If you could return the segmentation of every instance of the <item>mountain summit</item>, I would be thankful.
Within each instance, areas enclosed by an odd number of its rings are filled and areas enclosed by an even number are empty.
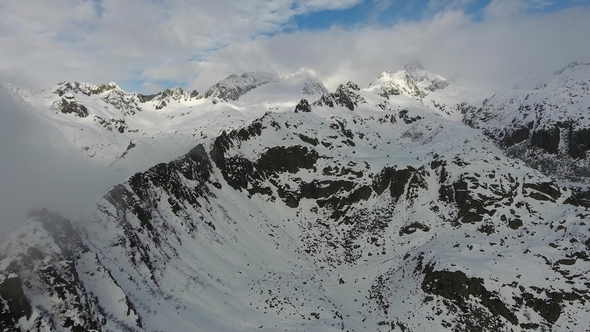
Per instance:
[[[350,81],[331,92],[304,93],[309,77],[279,78],[273,75],[249,73],[229,76],[198,98],[177,89],[158,95],[170,101],[164,108],[139,100],[137,112],[123,112],[103,99],[117,88],[89,94],[78,92],[33,94],[26,109],[72,138],[72,144],[96,144],[80,151],[92,160],[113,160],[110,167],[153,161],[150,167],[131,172],[71,221],[45,209],[33,210],[19,229],[0,245],[0,328],[4,331],[277,331],[381,331],[589,331],[590,218],[590,174],[578,171],[588,166],[588,94],[583,93],[589,79],[569,80],[574,74],[565,71],[537,90],[508,90],[492,95],[479,95],[457,102],[457,91],[471,91],[415,65],[394,73],[386,71],[365,89]],[[63,100],[86,116],[51,108],[55,101]],[[179,152],[165,162],[163,153]]]
[[[428,71],[418,62],[414,62],[405,66],[404,69],[392,74],[390,71],[385,71],[379,75],[379,77],[370,84],[369,89],[380,91],[379,94],[384,97],[394,96],[402,94],[420,100],[427,96],[429,93],[446,88],[451,83],[446,78]]]
[[[409,73],[412,74],[416,72],[425,72],[426,70],[423,66],[418,60],[414,60],[414,61],[408,63],[404,66],[404,70]]]

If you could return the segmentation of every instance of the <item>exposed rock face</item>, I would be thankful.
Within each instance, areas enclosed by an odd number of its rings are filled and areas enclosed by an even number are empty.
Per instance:
[[[530,139],[530,142],[532,146],[540,148],[546,152],[550,154],[557,154],[560,141],[560,131],[558,126],[553,126],[553,128],[543,129],[538,129],[533,132]]]
[[[57,101],[52,105],[55,110],[65,114],[73,114],[81,118],[86,118],[89,114],[87,108],[83,105],[78,104],[74,99],[70,101],[65,98],[61,98],[63,99]]]
[[[317,95],[317,94],[321,95],[329,93],[327,89],[325,87],[323,83],[313,80],[309,79],[304,83],[303,90],[303,94],[308,95]]]
[[[218,128],[214,136],[202,137],[184,156],[135,174],[109,190],[75,222],[43,210],[32,213],[21,229],[0,246],[0,327],[8,331],[161,331],[287,330],[498,331],[580,331],[590,325],[588,312],[590,255],[590,192],[582,185],[574,189],[503,154],[494,144],[530,163],[542,156],[570,158],[583,165],[587,143],[585,127],[565,120],[544,120],[552,106],[522,99],[491,98],[479,109],[463,103],[457,108],[471,128],[444,118],[421,103],[441,90],[419,65],[404,70],[398,105],[395,94],[380,95],[383,90],[362,90],[351,81],[312,103],[298,95],[278,112],[263,111],[264,116]],[[132,115],[122,118],[94,117],[94,121],[114,136],[131,131]],[[212,106],[215,120],[233,116],[233,103]],[[246,85],[237,85],[225,95],[240,100]],[[166,98],[184,100],[185,92],[171,90]],[[520,112],[508,118],[500,110],[513,106]],[[139,149],[135,140],[125,140],[126,152]],[[249,75],[231,80],[255,82]],[[100,98],[118,90],[101,91]]]
[[[425,293],[440,296],[448,300],[450,308],[456,307],[459,314],[459,319],[456,326],[461,330],[498,330],[503,328],[507,324],[506,321],[513,325],[518,326],[518,319],[502,301],[498,294],[494,294],[486,289],[482,278],[470,278],[460,271],[435,271],[433,266],[428,265],[423,269],[424,279],[422,283],[422,289]],[[478,308],[478,305],[469,305],[470,298],[474,298],[478,300],[480,306],[486,309]]]
[[[510,133],[506,133],[504,137],[500,143],[500,146],[504,148],[509,148],[524,141],[529,139],[530,135],[530,129],[532,128],[526,127],[522,127],[518,129],[517,129]],[[531,125],[532,127],[532,122]]]
[[[268,83],[279,80],[277,76],[267,73],[245,73],[240,76],[235,75],[231,75],[216,84],[204,93],[204,98],[212,98],[214,103],[221,101],[235,101],[239,99],[239,97],[251,90]]]
[[[306,99],[302,99],[297,105],[295,109],[295,112],[311,112],[311,107],[309,103]]]
[[[361,89],[354,83],[350,81],[346,85],[340,84],[334,93],[322,95],[322,98],[315,102],[313,105],[334,107],[334,105],[337,105],[345,107],[352,111],[360,104],[366,103],[366,100],[361,96],[357,92]]]
[[[586,159],[586,153],[590,148],[590,128],[585,128],[575,131],[570,126],[568,135],[569,137],[568,148],[568,152],[571,157],[575,159]]]
[[[109,326],[123,328],[133,325],[141,327],[140,317],[135,316],[131,304],[127,303],[128,313],[113,312],[114,308],[105,308],[104,298],[94,292],[101,285],[118,287],[120,299],[126,301],[127,299],[97,258],[85,245],[77,232],[68,220],[44,210],[39,210],[32,213],[18,235],[10,241],[4,243],[1,249],[1,254],[3,258],[9,253],[13,255],[3,259],[0,268],[0,275],[6,276],[0,284],[0,294],[4,305],[1,324],[3,331],[18,331],[25,330],[36,331],[55,330],[86,331]],[[92,278],[100,282],[91,285]],[[111,324],[105,324],[108,319]],[[124,318],[120,321],[121,313]],[[19,254],[14,256],[16,250]]]
[[[555,73],[553,77],[533,90],[516,90],[501,92],[486,100],[481,108],[472,108],[465,112],[464,123],[482,129],[512,156],[522,159],[531,166],[559,178],[583,182],[587,182],[589,160],[585,156],[590,147],[589,140],[590,125],[586,118],[590,103],[588,95],[590,88],[587,77],[590,72],[590,65],[574,62]]]
[[[16,328],[18,322],[21,318],[30,319],[32,312],[31,306],[27,298],[25,297],[22,286],[22,281],[18,275],[11,275],[3,280],[0,284],[0,297],[2,300],[0,319],[0,327],[4,331],[18,331]]]

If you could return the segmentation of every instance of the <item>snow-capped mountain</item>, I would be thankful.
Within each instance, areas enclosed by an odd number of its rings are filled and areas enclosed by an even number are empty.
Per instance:
[[[284,79],[268,73],[246,73],[240,76],[232,75],[216,84],[201,95],[196,91],[186,91],[179,87],[165,90],[157,94],[147,95],[126,92],[115,83],[103,84],[73,83],[67,82],[61,83],[49,90],[38,92],[29,91],[8,85],[4,87],[10,92],[36,116],[42,118],[48,126],[55,127],[72,143],[71,147],[102,164],[122,169],[131,174],[137,171],[144,170],[155,163],[168,161],[183,153],[206,137],[219,134],[221,130],[241,125],[247,120],[259,117],[268,111],[284,110],[295,105],[301,98],[328,93],[323,84],[304,72]],[[244,93],[257,88],[244,99]],[[259,109],[262,102],[267,108]]]
[[[240,76],[232,75],[221,81],[216,84],[207,91],[204,96],[207,98],[211,97],[214,103],[221,101],[235,101],[239,99],[239,97],[245,94],[249,91],[265,84],[277,81],[278,77],[275,75],[268,73],[245,73]]]
[[[590,64],[573,62],[564,68],[558,71],[549,79],[534,89],[528,90],[515,89],[499,92],[484,101],[481,107],[472,107],[466,110],[463,121],[469,125],[482,130],[501,146],[507,150],[508,154],[523,159],[532,166],[554,176],[587,183],[589,165],[586,153],[590,148]]]
[[[418,62],[416,62],[405,66],[404,70],[399,71],[393,74],[389,71],[384,71],[368,88],[375,90],[382,96],[389,99],[390,96],[405,95],[418,99],[424,98],[428,93],[443,89],[452,84],[449,80],[437,74],[428,71]]]
[[[166,99],[166,106],[121,91],[116,85],[96,86],[72,84],[60,97],[58,88],[37,94],[9,87],[34,112],[67,133],[79,131],[78,140],[102,137],[145,146],[146,159],[155,159],[154,147],[176,139],[177,149],[187,147],[181,157],[136,173],[107,191],[102,198],[71,221],[46,210],[33,211],[20,229],[0,246],[0,326],[7,331],[233,331],[237,330],[286,331],[589,331],[588,307],[590,234],[587,196],[565,178],[547,175],[525,156],[512,153],[517,143],[507,146],[497,132],[521,129],[517,121],[528,121],[519,106],[497,107],[511,95],[515,105],[540,98],[548,103],[585,105],[584,97],[565,99],[590,79],[579,64],[566,69],[527,98],[518,89],[487,96],[472,91],[414,64],[395,74],[384,73],[366,89],[348,81],[329,94],[318,80],[303,74],[282,78],[250,74],[229,77],[201,95],[177,89],[156,95]],[[128,105],[138,105],[134,112],[120,110],[103,99],[118,91]],[[123,131],[98,125],[95,117],[125,119]],[[117,161],[138,159],[133,146]],[[103,148],[94,157],[106,158],[111,148]],[[572,108],[562,112],[585,119]],[[534,119],[550,117],[539,111]],[[581,174],[576,185],[589,179]],[[394,86],[399,93],[384,93]],[[532,144],[521,149],[542,148]],[[54,107],[62,98],[67,104]]]

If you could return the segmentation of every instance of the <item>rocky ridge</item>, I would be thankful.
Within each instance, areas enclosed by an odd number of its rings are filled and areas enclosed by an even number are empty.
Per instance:
[[[587,183],[589,166],[586,154],[590,147],[590,124],[588,116],[590,109],[590,100],[588,92],[590,91],[590,64],[573,62],[558,72],[547,81],[532,90],[510,90],[498,93],[484,101],[480,107],[466,108],[463,122],[471,126],[482,130],[509,154],[525,161],[530,165],[553,176],[576,182]]]
[[[515,145],[552,152],[531,144],[531,132],[521,141],[507,146],[498,132],[520,129],[519,121],[529,121],[528,110],[515,111],[530,100],[551,100],[562,113],[567,102],[565,113],[573,118],[585,104],[584,94],[568,101],[567,97],[586,84],[579,65],[569,66],[532,96],[512,100],[500,94],[477,105],[447,103],[430,109],[431,98],[444,92],[449,86],[428,90],[431,75],[409,75],[423,69],[411,67],[404,69],[416,88],[383,97],[373,85],[365,90],[350,82],[314,100],[303,94],[275,102],[273,112],[262,106],[249,121],[219,123],[217,134],[204,136],[180,159],[150,167],[109,190],[105,196],[73,223],[46,211],[33,212],[24,226],[0,247],[0,295],[3,300],[2,327],[7,330],[204,330],[284,330],[501,331],[584,331],[588,322],[590,233],[587,196],[564,178],[549,177],[527,157],[513,153]],[[535,112],[533,133],[539,131],[541,120],[560,113]],[[465,124],[447,119],[449,112],[462,113]],[[213,111],[235,118],[221,102]],[[560,140],[556,154],[569,153],[568,146]],[[514,123],[514,127],[500,127],[501,120]],[[237,106],[252,107],[237,97]],[[257,93],[256,87],[241,96]],[[574,160],[586,161],[585,154]],[[512,117],[496,116],[496,111]]]

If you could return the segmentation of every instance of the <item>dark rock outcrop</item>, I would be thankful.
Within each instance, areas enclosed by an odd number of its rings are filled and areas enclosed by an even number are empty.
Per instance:
[[[560,140],[560,131],[559,126],[556,125],[551,128],[541,129],[537,129],[532,133],[530,141],[531,145],[542,149],[548,153],[553,154],[557,154]]]
[[[479,278],[470,278],[461,271],[453,271],[435,270],[434,265],[428,265],[423,269],[424,277],[421,287],[423,291],[428,294],[438,295],[446,299],[450,300],[450,304],[459,308],[459,315],[463,326],[472,330],[494,330],[506,325],[501,318],[502,318],[514,325],[518,325],[518,319],[501,300],[498,295],[488,291],[484,285],[483,279]],[[469,303],[471,298],[477,299],[480,305],[489,311],[478,310],[477,307]]]

